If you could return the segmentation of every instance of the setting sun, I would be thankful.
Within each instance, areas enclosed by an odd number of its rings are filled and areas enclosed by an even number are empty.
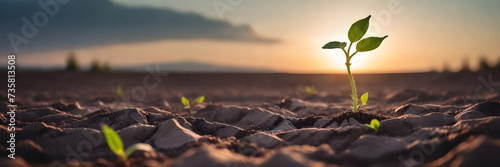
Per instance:
[[[373,60],[371,56],[368,56],[372,54],[373,53],[359,53],[354,57],[353,58],[351,64],[351,69],[357,72],[362,73],[370,73],[370,64],[372,63],[376,64],[377,62]],[[327,53],[328,57],[329,57],[328,60],[324,60],[330,63],[331,64],[331,68],[335,70],[336,71],[342,71],[339,73],[345,72],[346,64],[345,66],[346,60],[346,58],[342,51],[338,52],[327,51],[325,52],[330,52],[332,53]]]

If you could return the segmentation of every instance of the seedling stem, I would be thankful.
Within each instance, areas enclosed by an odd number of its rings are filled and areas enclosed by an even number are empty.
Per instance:
[[[347,52],[346,57],[346,65],[350,82],[352,90],[352,97],[351,95],[353,102],[353,111],[356,112],[358,111],[357,96],[357,92],[355,82],[353,76],[351,72],[350,65],[351,65],[350,60],[352,57],[353,56],[348,56],[349,54],[349,52]]]
[[[358,100],[356,87],[354,79],[351,70],[351,59],[359,52],[365,52],[373,50],[379,47],[383,40],[389,36],[379,37],[370,37],[362,39],[366,32],[369,26],[369,20],[372,16],[369,16],[356,22],[350,28],[348,33],[348,37],[350,42],[347,51],[345,49],[347,43],[338,41],[332,41],[326,44],[321,48],[326,49],[342,49],[346,57],[346,65],[349,78],[352,90],[352,94],[351,97],[353,101],[353,112],[358,112],[362,106],[366,105],[368,98],[368,93],[364,93],[361,97],[359,102]],[[356,45],[356,51],[351,55],[351,48],[354,42],[358,42]]]

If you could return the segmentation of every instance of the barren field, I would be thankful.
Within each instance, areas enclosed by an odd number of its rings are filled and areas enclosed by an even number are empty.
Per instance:
[[[351,90],[347,75],[251,74],[234,74],[98,73],[28,72],[19,72],[16,81],[16,97],[19,108],[15,116],[16,130],[16,160],[7,159],[9,143],[2,143],[0,166],[54,166],[121,166],[107,145],[100,127],[103,122],[116,130],[123,140],[125,147],[138,143],[149,143],[156,152],[137,152],[131,155],[128,166],[267,166],[271,167],[280,166],[294,167],[305,166],[500,166],[500,76],[490,73],[436,73],[355,75],[359,95],[363,92],[370,92],[368,104],[358,113],[351,112]],[[6,92],[2,90],[0,137],[2,141],[9,141],[7,126],[11,117],[6,110]],[[192,99],[202,95],[206,97],[205,102],[195,107],[196,114],[188,115],[181,102],[182,96]],[[366,126],[373,119],[380,120],[380,130],[376,132]],[[316,94],[309,97],[304,90],[308,86],[315,86]],[[117,86],[123,89],[123,95],[117,94]],[[6,82],[2,80],[0,86],[7,87]]]

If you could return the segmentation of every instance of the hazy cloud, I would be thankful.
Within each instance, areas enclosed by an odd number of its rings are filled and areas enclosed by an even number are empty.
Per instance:
[[[60,49],[72,49],[118,43],[128,43],[170,39],[179,39],[183,40],[198,39],[225,40],[251,42],[275,42],[276,40],[258,36],[249,25],[235,25],[222,21],[208,19],[200,15],[192,13],[182,13],[171,10],[139,7],[135,8],[117,5],[107,0],[0,0],[0,50],[9,52],[15,51],[16,45],[19,51],[42,51]]]

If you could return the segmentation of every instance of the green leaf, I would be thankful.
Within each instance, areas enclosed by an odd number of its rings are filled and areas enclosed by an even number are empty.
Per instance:
[[[204,96],[199,96],[201,97],[196,98],[193,102],[192,106],[196,106],[195,105],[203,103],[203,102],[205,98]]]
[[[102,124],[102,130],[105,137],[107,143],[109,147],[116,155],[120,157],[125,157],[123,145],[122,141],[120,137],[113,129],[108,126],[104,124]]]
[[[345,42],[334,41],[330,42],[326,44],[321,48],[323,49],[332,49],[341,48],[345,48],[347,44],[346,42]]]
[[[380,125],[380,123],[377,119],[373,119],[371,122],[371,125],[377,129],[379,129]]]
[[[366,105],[366,104],[368,100],[368,92],[364,93],[361,97],[360,100],[362,104],[362,105]]]
[[[185,107],[189,107],[189,102],[187,98],[183,97],[181,99],[182,103]]]
[[[129,147],[125,150],[125,157],[127,158],[134,152],[138,150],[140,150],[150,152],[154,152],[154,150],[151,146],[151,145],[143,143],[138,143],[136,144],[135,144]]]
[[[380,122],[376,119],[372,119],[370,125],[375,131],[379,131],[378,130],[380,126]]]
[[[364,52],[373,50],[379,47],[383,40],[389,36],[384,36],[386,37],[369,37],[364,39],[357,43],[356,47],[356,51],[359,52]]]
[[[369,16],[363,19],[359,20],[353,24],[352,25],[349,30],[348,33],[348,37],[351,42],[351,43],[359,41],[366,33],[369,26],[369,21],[371,17],[371,15],[369,15]]]

